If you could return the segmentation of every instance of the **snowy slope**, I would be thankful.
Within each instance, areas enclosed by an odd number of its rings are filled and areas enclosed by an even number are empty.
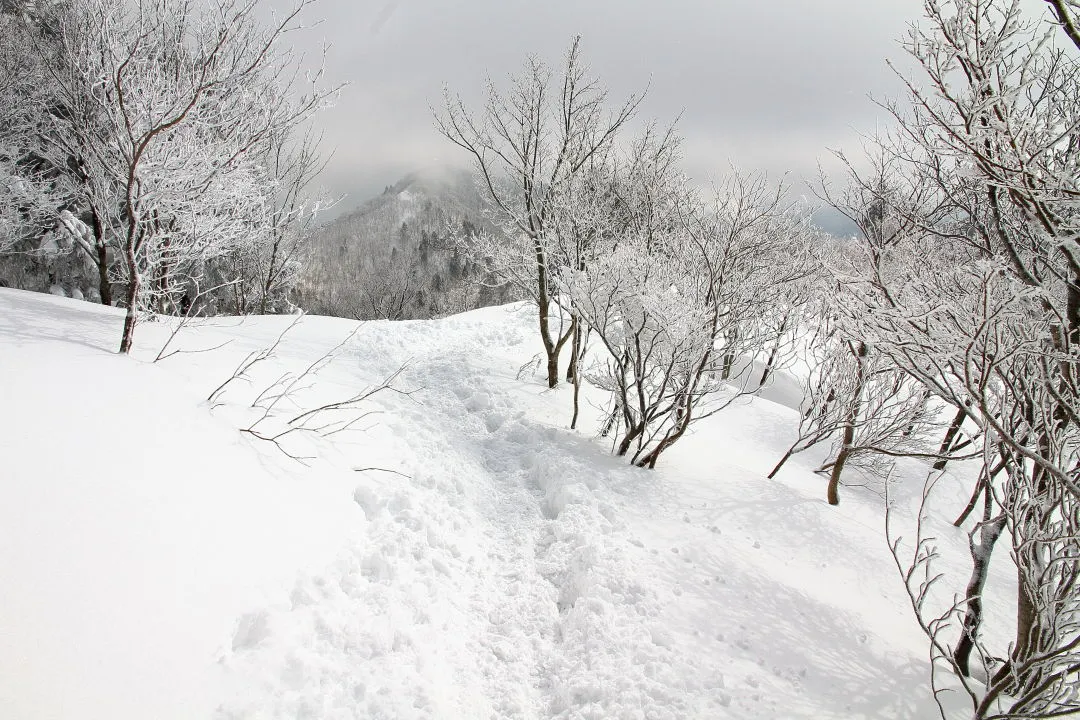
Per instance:
[[[213,409],[204,400],[251,351],[270,345],[291,318],[216,319],[182,330],[174,347],[216,350],[151,361],[169,333],[163,322],[140,325],[134,359],[113,355],[123,317],[114,310],[63,299],[0,289],[0,382],[5,466],[0,488],[0,716],[19,718],[783,718],[926,717],[934,713],[926,685],[926,651],[886,548],[879,488],[846,487],[840,508],[825,505],[823,480],[808,471],[820,457],[795,457],[776,482],[764,478],[795,432],[795,411],[758,399],[714,416],[651,472],[625,467],[592,434],[594,406],[579,432],[569,431],[567,391],[549,391],[535,378],[514,375],[538,350],[529,309],[507,305],[431,322],[370,323],[286,405],[291,413],[342,399],[406,366],[394,385],[407,393],[380,392],[363,405],[373,413],[348,430],[325,438],[289,435],[286,450],[314,458],[302,464],[240,430],[260,415],[249,403],[284,372],[300,372],[347,336],[355,323],[308,317],[284,337],[274,357],[253,368],[250,382],[233,382]],[[918,463],[901,467],[899,527],[908,529],[920,481]],[[948,571],[965,580],[963,532],[939,527]],[[936,526],[944,526],[965,500],[961,485],[945,488]],[[1010,607],[993,605],[991,619],[1009,616]]]
[[[231,428],[211,416],[181,379],[163,367],[112,354],[122,314],[76,301],[6,290],[0,294],[0,347],[3,467],[0,485],[0,714],[4,718],[192,718],[212,711],[215,701],[213,662],[225,646],[237,616],[291,579],[298,564],[330,557],[356,527],[347,489],[331,487],[316,477],[304,484],[264,463]]]

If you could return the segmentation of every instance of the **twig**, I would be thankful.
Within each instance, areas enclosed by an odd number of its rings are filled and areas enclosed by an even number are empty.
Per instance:
[[[230,377],[222,383],[206,398],[212,406],[216,406],[218,400],[224,391],[234,380],[241,379],[250,382],[247,372],[256,364],[273,356],[276,350],[286,335],[303,320],[304,315],[301,313],[288,325],[269,347],[251,353],[239,364]]]
[[[231,343],[231,339],[213,347],[193,350],[177,349],[167,353],[165,352],[179,333],[193,318],[200,317],[198,309],[193,316],[192,311],[197,307],[199,299],[205,295],[237,283],[237,280],[224,283],[204,291],[199,290],[198,280],[192,277],[196,290],[196,294],[188,308],[181,318],[180,322],[174,327],[165,343],[161,348],[153,361],[155,363],[181,353],[197,353],[208,352],[219,349]]]
[[[409,475],[395,470],[377,467],[365,467],[361,468],[352,468],[356,472],[376,471],[394,474],[410,480],[414,479]]]

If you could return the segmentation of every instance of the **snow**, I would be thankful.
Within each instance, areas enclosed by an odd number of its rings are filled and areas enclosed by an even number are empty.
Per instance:
[[[0,353],[5,471],[0,480],[0,716],[20,718],[463,718],[899,718],[932,716],[925,640],[918,630],[884,538],[880,486],[844,487],[839,508],[826,506],[815,450],[794,457],[776,482],[764,478],[793,437],[797,422],[792,378],[779,379],[773,399],[748,399],[701,424],[651,472],[629,467],[592,434],[603,398],[585,393],[582,431],[569,431],[569,393],[515,373],[539,349],[530,309],[515,304],[429,322],[369,323],[286,404],[289,414],[351,396],[405,366],[394,387],[365,401],[363,422],[330,437],[286,436],[283,448],[313,459],[300,463],[241,430],[262,414],[250,401],[285,372],[298,373],[348,336],[356,323],[309,316],[285,335],[275,355],[252,369],[250,382],[232,382],[214,408],[205,399],[249,353],[272,344],[293,318],[217,318],[183,328],[172,347],[200,351],[151,362],[171,331],[164,321],[139,326],[134,357],[116,356],[123,313],[70,299],[0,289]],[[951,478],[933,518],[953,584],[966,582],[966,537],[947,523],[966,501],[963,484]],[[922,467],[913,461],[897,470],[898,526],[909,533]],[[1007,602],[988,605],[991,622],[1010,616]],[[1008,568],[996,566],[991,583],[1004,584]]]

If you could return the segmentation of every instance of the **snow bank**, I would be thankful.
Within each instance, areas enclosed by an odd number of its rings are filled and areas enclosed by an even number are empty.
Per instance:
[[[162,367],[113,354],[123,314],[88,304],[0,289],[0,365],[4,370],[2,397],[5,470],[0,477],[0,703],[5,718],[188,718],[209,716],[217,702],[216,661],[227,649],[238,618],[249,608],[275,596],[303,564],[327,560],[354,528],[356,512],[346,502],[348,487],[335,487],[323,477],[293,477],[260,456],[232,429],[214,418],[196,395]]]

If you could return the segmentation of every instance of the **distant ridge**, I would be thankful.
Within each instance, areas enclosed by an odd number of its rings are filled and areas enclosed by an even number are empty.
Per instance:
[[[295,300],[307,311],[320,314],[367,319],[411,319],[426,318],[506,301],[506,292],[487,287],[493,282],[485,268],[477,267],[455,243],[454,236],[468,235],[487,225],[484,219],[484,201],[470,172],[458,169],[428,168],[409,173],[374,196],[323,226],[313,238]]]

